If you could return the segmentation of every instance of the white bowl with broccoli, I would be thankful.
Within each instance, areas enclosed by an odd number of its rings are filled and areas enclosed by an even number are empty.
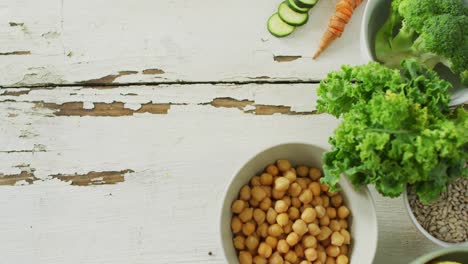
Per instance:
[[[398,67],[401,59],[413,58],[417,60],[423,65],[429,68],[433,68],[445,79],[449,80],[453,85],[455,89],[452,93],[451,105],[468,104],[468,17],[468,0],[368,0],[362,24],[361,43],[362,53],[367,61],[378,61],[390,67]]]

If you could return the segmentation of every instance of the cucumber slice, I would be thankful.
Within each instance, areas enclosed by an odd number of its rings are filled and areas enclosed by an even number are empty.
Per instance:
[[[284,37],[290,34],[295,30],[295,26],[290,25],[283,21],[278,14],[279,13],[274,13],[268,20],[267,26],[270,33],[275,36],[278,37]]]
[[[311,8],[315,6],[318,1],[319,0],[294,0],[295,3],[298,7],[303,8]]]
[[[297,12],[302,13],[306,13],[311,9],[309,8],[303,8],[298,6],[295,2],[295,0],[288,0],[284,1],[287,2],[287,3],[291,8],[292,9]]]
[[[308,18],[309,17],[307,13],[300,13],[293,10],[287,3],[284,2],[279,5],[278,12],[279,17],[285,22],[290,25],[295,26],[299,26],[303,25],[307,22]]]

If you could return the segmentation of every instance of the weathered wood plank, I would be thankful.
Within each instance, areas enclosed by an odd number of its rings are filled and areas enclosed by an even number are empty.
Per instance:
[[[24,88],[8,88],[0,89],[0,103],[7,103],[12,105],[4,115],[10,114],[19,115],[25,112],[32,111],[59,116],[129,116],[146,113],[155,114],[167,114],[176,109],[190,109],[194,107],[202,109],[229,109],[233,111],[261,115],[283,114],[292,115],[302,115],[313,114],[316,109],[316,94],[317,84],[285,84],[281,85],[265,84],[248,84],[242,85],[226,84],[222,85],[204,84],[196,85],[167,85],[111,87],[107,86],[87,87]],[[15,111],[12,102],[29,103],[29,109],[19,109]],[[293,95],[295,92],[298,96]]]
[[[102,83],[204,81],[269,80],[320,80],[326,73],[342,64],[361,64],[359,39],[360,21],[364,6],[359,8],[343,35],[320,59],[314,62],[311,58],[334,10],[335,1],[322,0],[310,12],[310,20],[306,25],[297,29],[290,38],[279,39],[272,36],[266,31],[266,21],[276,10],[281,1],[259,0],[254,2],[246,0],[233,1],[221,0],[168,1],[143,0],[139,1],[113,0],[100,1],[88,0],[76,1],[62,0],[24,1],[4,0],[0,5],[0,84],[4,86],[16,86],[40,84]]]

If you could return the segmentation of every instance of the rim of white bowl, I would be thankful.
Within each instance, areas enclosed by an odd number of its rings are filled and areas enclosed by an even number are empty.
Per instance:
[[[434,243],[438,245],[446,248],[453,247],[459,247],[468,246],[468,242],[456,243],[454,243],[443,241],[437,238],[430,234],[427,230],[423,228],[414,215],[413,211],[409,203],[408,194],[408,188],[405,188],[403,195],[403,199],[407,213],[409,216],[414,226],[428,239]]]
[[[361,29],[360,44],[362,57],[364,58],[366,63],[368,62],[375,61],[371,50],[372,50],[370,46],[369,45],[370,41],[368,41],[369,33],[369,25],[368,27],[369,22],[371,9],[373,10],[373,8],[369,8],[372,6],[370,5],[375,5],[375,1],[370,0],[366,3],[361,24]]]
[[[228,183],[223,190],[224,191],[221,201],[220,199],[219,213],[218,217],[219,217],[218,227],[219,237],[221,244],[222,252],[225,260],[226,260],[227,252],[226,253],[225,243],[223,243],[223,214],[224,204],[227,197],[228,191],[239,173],[244,167],[248,163],[257,156],[262,153],[273,148],[279,147],[285,145],[306,145],[313,146],[327,151],[330,149],[316,144],[300,142],[286,142],[284,143],[270,145],[256,152],[247,159],[242,164],[235,172],[231,177]],[[375,201],[368,187],[363,185],[360,190],[369,198],[373,215],[375,222],[374,228],[376,231],[374,235],[375,246],[372,249],[374,253],[371,262],[372,264],[375,259],[378,245],[378,221],[376,208]],[[348,183],[351,184],[351,182]]]

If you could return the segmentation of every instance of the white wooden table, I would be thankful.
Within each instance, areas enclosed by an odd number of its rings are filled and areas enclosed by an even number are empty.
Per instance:
[[[306,142],[325,146],[338,121],[330,116],[315,114],[316,84],[331,70],[338,69],[341,64],[361,64],[359,36],[363,7],[359,8],[343,36],[316,62],[311,57],[334,9],[335,0],[323,0],[312,10],[309,22],[286,39],[273,38],[266,30],[266,21],[281,1],[265,0],[199,0],[183,1],[141,0],[137,1],[119,0],[3,0],[0,4],[0,77],[0,264],[31,263],[224,263],[218,232],[218,217],[223,191],[234,172],[250,157],[265,147],[287,142]],[[380,230],[376,264],[405,263],[435,248],[411,224],[400,199],[384,199],[374,191]]]

